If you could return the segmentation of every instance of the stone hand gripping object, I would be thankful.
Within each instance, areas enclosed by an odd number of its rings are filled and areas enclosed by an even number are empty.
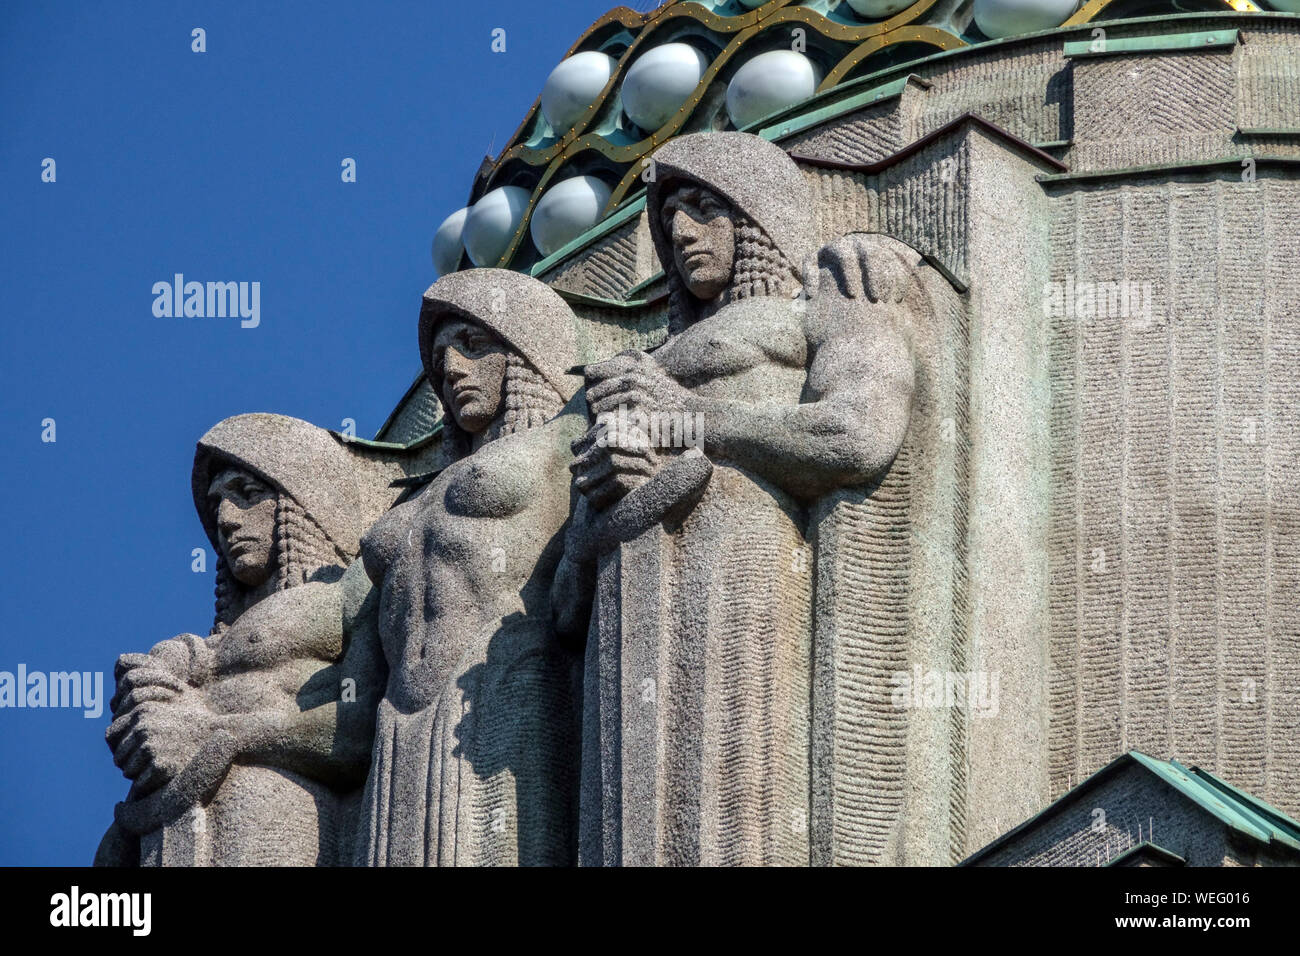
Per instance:
[[[174,823],[192,809],[211,798],[239,749],[234,733],[219,727],[202,741],[198,751],[183,769],[159,788],[149,792],[133,783],[131,796],[114,809],[115,822],[126,831],[138,838]],[[198,635],[184,634],[155,645],[149,655],[123,655],[116,664],[115,675],[120,690],[112,702],[115,713],[121,708],[123,694],[130,692],[124,680],[133,668],[158,666],[182,682],[200,682],[199,676],[211,666],[211,648]]]
[[[896,252],[883,237],[850,237],[822,250],[812,299],[799,296],[805,276],[813,276],[810,201],[802,175],[781,149],[747,134],[703,134],[679,138],[659,151],[648,203],[651,232],[668,275],[672,304],[669,341],[651,355],[630,352],[587,368],[587,400],[597,423],[577,449],[575,486],[584,499],[576,509],[565,560],[594,556],[598,569],[586,648],[581,851],[584,864],[809,863],[811,696],[815,588],[808,511],[841,488],[865,486],[892,463],[907,430],[914,382],[910,346],[898,317],[905,295],[881,294]],[[696,417],[703,448],[684,452],[602,440],[599,421],[621,408]],[[578,595],[590,571],[562,567],[556,587]],[[580,635],[587,618],[576,612],[560,615],[563,629]]]
[[[118,665],[110,744],[133,785],[95,859],[104,865],[330,864],[349,858],[358,787],[364,775],[378,684],[372,638],[374,602],[361,567],[344,572],[359,547],[360,533],[397,495],[389,485],[402,472],[398,462],[347,446],[325,430],[283,416],[251,415],[225,420],[205,435],[196,454],[193,484],[196,505],[218,556],[216,623],[207,640],[188,634],[159,644],[148,655],[124,654]]]

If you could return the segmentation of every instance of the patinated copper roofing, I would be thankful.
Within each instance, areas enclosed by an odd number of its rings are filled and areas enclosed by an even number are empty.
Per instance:
[[[821,0],[770,0],[750,11],[734,0],[672,0],[644,14],[620,6],[601,17],[577,39],[565,56],[586,51],[603,51],[617,60],[609,80],[578,123],[566,130],[552,130],[540,110],[540,95],[498,158],[485,160],[470,192],[471,203],[498,185],[521,185],[532,194],[522,220],[497,266],[518,268],[535,204],[556,178],[595,165],[606,177],[619,176],[604,211],[606,217],[622,213],[642,189],[643,160],[674,136],[728,125],[716,90],[747,56],[773,47],[776,32],[782,35],[780,47],[788,47],[790,30],[803,29],[808,52],[827,67],[815,97],[745,128],[776,140],[789,133],[775,123],[815,111],[830,115],[856,107],[846,96],[876,89],[906,78],[909,68],[967,49],[1006,45],[1058,33],[1084,56],[1091,33],[1083,25],[1168,23],[1213,12],[1290,18],[1292,14],[1264,12],[1251,0],[1193,0],[1192,4],[1170,0],[1168,16],[1131,16],[1151,11],[1150,3],[1137,0],[1090,0],[1057,29],[991,41],[972,22],[969,5],[942,0],[918,0],[896,15],[877,22],[862,21],[844,5]],[[638,130],[622,113],[619,90],[629,65],[650,47],[681,40],[695,42],[712,50],[710,64],[696,89],[662,127],[653,131]],[[1107,41],[1118,51],[1126,44],[1152,42],[1118,36]]]

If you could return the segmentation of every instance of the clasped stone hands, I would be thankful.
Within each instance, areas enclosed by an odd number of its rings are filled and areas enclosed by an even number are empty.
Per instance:
[[[115,670],[117,689],[110,705],[115,718],[105,734],[116,764],[142,794],[155,790],[170,780],[189,764],[207,738],[215,720],[200,691],[191,682],[191,645],[180,637],[159,643],[149,654],[125,654],[119,657]]]
[[[665,413],[685,414],[691,409],[693,395],[667,374],[654,358],[642,351],[629,351],[586,367],[587,402],[595,422],[583,437],[571,446],[576,459],[569,466],[575,477],[575,486],[593,509],[604,510],[649,480],[657,473],[670,449],[653,447],[649,426],[650,416]]]

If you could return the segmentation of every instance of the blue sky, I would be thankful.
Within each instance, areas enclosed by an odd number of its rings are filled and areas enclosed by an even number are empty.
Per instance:
[[[440,220],[465,202],[472,177],[486,152],[499,153],[568,46],[613,0],[425,2],[61,2],[8,0],[0,6],[0,180],[2,184],[0,393],[8,447],[0,464],[6,531],[0,566],[0,671],[102,671],[109,697],[114,657],[184,631],[206,633],[212,617],[212,576],[191,572],[191,549],[207,545],[189,494],[194,441],[217,420],[240,412],[277,411],[337,429],[347,417],[366,438],[378,429],[419,368],[415,328],[421,294],[434,278],[429,243]],[[87,720],[80,711],[0,709],[0,865],[87,864],[126,787],[102,738],[108,716]],[[198,281],[260,281],[261,323],[245,330],[235,318],[155,318],[151,287],[178,272]],[[340,181],[344,157],[357,160],[357,183]],[[491,30],[506,29],[506,53],[491,52]],[[190,51],[194,27],[206,30],[207,53]],[[41,182],[44,158],[55,159],[56,182]],[[42,420],[55,419],[56,442],[42,442]]]

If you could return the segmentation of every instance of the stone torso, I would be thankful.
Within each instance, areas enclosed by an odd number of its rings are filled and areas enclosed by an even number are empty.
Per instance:
[[[338,584],[310,583],[275,594],[249,609],[226,631],[212,640],[214,644],[214,674],[203,690],[215,710],[226,713],[251,713],[261,708],[295,706],[296,696],[313,675],[335,662],[343,653],[342,590]]]
[[[802,315],[789,300],[773,297],[755,297],[735,301],[676,335],[654,353],[657,360],[676,380],[703,396],[738,400],[753,403],[797,404],[805,384],[808,347]]]
[[[525,618],[535,614],[549,626],[548,587],[561,544],[557,536],[568,514],[568,443],[580,433],[581,419],[566,415],[548,424],[493,441],[444,470],[419,496],[389,513],[369,533],[362,545],[367,571],[380,589],[380,635],[389,667],[388,698],[399,709],[418,709],[430,705],[476,637],[509,626],[523,626]]]

